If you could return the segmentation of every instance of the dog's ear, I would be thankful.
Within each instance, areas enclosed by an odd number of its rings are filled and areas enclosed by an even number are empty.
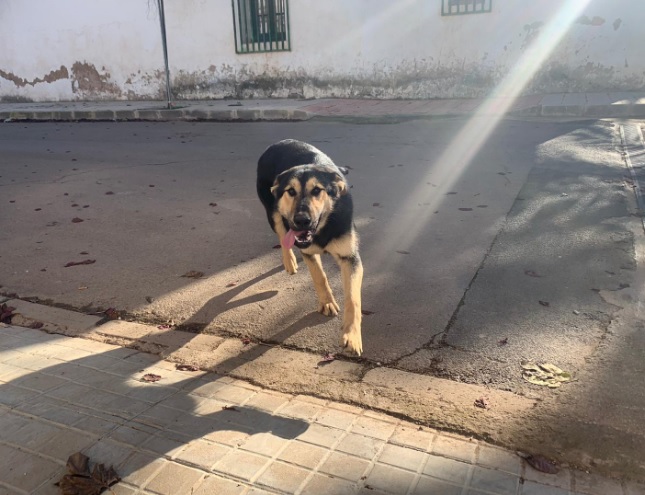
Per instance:
[[[279,174],[275,179],[273,185],[270,189],[271,192],[277,199],[282,192],[282,188],[285,186],[286,178],[290,175],[290,171],[288,170]]]
[[[273,185],[270,189],[271,193],[277,198],[277,192],[279,185],[277,179],[276,180]]]
[[[345,195],[348,191],[348,187],[346,182],[342,176],[336,173],[333,173],[329,188],[329,193],[332,197],[336,198]]]

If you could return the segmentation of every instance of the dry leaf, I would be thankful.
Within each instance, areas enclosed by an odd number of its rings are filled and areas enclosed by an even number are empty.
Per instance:
[[[239,412],[238,409],[237,410],[235,406],[223,406],[222,408],[223,410],[227,410],[232,411]]]
[[[84,221],[83,219],[76,217],[71,220],[72,223],[80,223]]]
[[[119,318],[119,312],[114,308],[108,308],[104,313],[109,320],[115,320]]]
[[[279,244],[277,244],[273,246],[273,249],[280,249],[281,247],[281,245]]]
[[[374,314],[374,312],[372,311],[362,309],[361,311],[362,315],[366,315],[366,316]]]
[[[236,282],[232,282],[230,283],[229,283],[224,287],[228,288],[236,286],[237,284]]]
[[[64,267],[68,267],[82,265],[86,265],[93,264],[97,261],[95,260],[88,259],[78,262],[68,262],[68,263],[64,265]]]
[[[463,207],[461,208],[457,208],[461,211],[471,211],[474,209],[470,208]]]
[[[5,323],[11,323],[11,319],[14,315],[13,311],[14,312],[16,308],[5,305],[7,304],[2,304],[0,307],[0,322]]]
[[[498,345],[501,346],[507,345],[509,341],[507,337],[503,339],[499,341],[498,340]]]
[[[89,467],[89,458],[81,453],[77,452],[69,457],[67,463],[67,468],[70,474],[64,475],[62,479],[54,485],[59,487],[62,495],[98,495],[120,481],[120,479],[113,467],[106,468],[103,464],[95,464],[90,474]]]
[[[181,276],[181,277],[198,279],[204,276],[204,274],[203,272],[195,271],[190,271]]]
[[[400,250],[395,251],[400,254],[403,254],[406,255],[411,253],[408,251]]]
[[[187,371],[194,372],[199,370],[196,366],[185,364],[177,364],[176,367],[177,370],[182,371]]]
[[[88,476],[90,475],[89,466],[89,458],[80,452],[77,452],[68,457],[66,466],[70,474],[75,475]]]
[[[162,376],[156,374],[148,373],[143,376],[140,381],[147,382],[156,382],[160,380]]]
[[[488,399],[485,397],[481,397],[477,399],[476,399],[474,403],[475,406],[480,408],[487,409],[488,409],[490,404],[489,403]]]
[[[550,303],[549,302],[540,300],[539,303],[541,305],[545,307],[549,307],[550,305]]]
[[[538,278],[542,277],[536,272],[532,270],[525,270],[524,273],[529,276],[537,278]]]
[[[550,474],[557,474],[560,470],[558,466],[553,462],[540,455],[530,455],[524,458],[528,464],[538,471]]]

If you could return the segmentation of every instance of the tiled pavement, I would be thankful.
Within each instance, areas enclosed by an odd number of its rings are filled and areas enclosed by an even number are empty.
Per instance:
[[[349,494],[538,495],[590,494],[597,495],[635,495],[645,493],[643,486],[564,469],[557,475],[546,475],[531,469],[515,454],[484,443],[427,429],[379,413],[309,397],[280,394],[212,373],[182,371],[153,355],[101,343],[0,324],[0,494],[41,494],[59,493],[54,483],[63,476],[68,455],[81,450],[94,462],[113,464],[123,481],[111,488],[114,495],[147,494],[246,494],[291,493],[335,495]],[[147,372],[162,377],[154,383],[140,381]]]

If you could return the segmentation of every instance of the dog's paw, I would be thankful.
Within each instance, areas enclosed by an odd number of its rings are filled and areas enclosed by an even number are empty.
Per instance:
[[[354,353],[359,357],[362,353],[362,339],[360,330],[350,328],[347,332],[344,333],[342,339],[344,347],[349,351]]]
[[[326,316],[337,316],[340,310],[339,306],[335,300],[331,300],[333,301],[326,303],[322,302],[319,304],[319,308],[318,312]]]
[[[297,268],[298,266],[296,257],[292,250],[290,250],[283,254],[283,262],[286,272],[292,275],[297,273]]]

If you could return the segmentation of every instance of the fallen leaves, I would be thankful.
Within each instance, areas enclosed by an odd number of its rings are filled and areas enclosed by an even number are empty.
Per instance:
[[[363,309],[361,311],[362,316],[363,315],[368,316],[374,314],[374,311],[371,311]]]
[[[550,305],[550,303],[546,301],[538,300],[539,304],[545,307],[549,307]]]
[[[235,282],[231,282],[225,285],[227,286],[224,287],[228,288],[236,286],[238,284]]]
[[[549,474],[557,474],[560,470],[560,469],[555,462],[551,461],[540,455],[528,455],[519,453],[530,466],[539,471]]]
[[[120,315],[118,311],[114,308],[109,308],[103,312],[108,320],[114,320],[119,319]]]
[[[503,339],[498,341],[497,343],[499,347],[507,345],[509,341],[508,337],[507,337]]]
[[[538,278],[543,277],[533,270],[526,270],[524,271],[525,275],[530,276],[536,278]]]
[[[186,371],[193,372],[200,371],[198,370],[200,369],[195,366],[186,364],[177,364],[175,368],[179,371]]]
[[[411,253],[409,251],[401,250],[397,250],[396,252],[400,254],[403,254],[406,255]]]
[[[203,277],[204,275],[204,273],[203,272],[195,271],[189,271],[182,275],[181,277],[188,278],[198,279]]]
[[[336,360],[336,358],[335,354],[330,353],[326,353],[321,360],[321,361],[318,362],[316,367],[314,368],[318,369],[321,366],[325,366]]]
[[[140,381],[145,382],[149,382],[153,383],[158,381],[162,378],[160,377],[162,376],[151,373],[150,373],[143,375]]]
[[[84,220],[78,217],[74,217],[71,221],[73,223],[80,223],[84,221]]]
[[[68,267],[82,265],[88,265],[93,264],[97,261],[96,260],[88,259],[85,260],[76,262],[75,261],[69,262],[68,263],[64,265],[64,267]]]
[[[529,362],[521,363],[523,370],[522,375],[523,379],[530,383],[541,386],[546,386],[550,388],[559,388],[562,383],[571,382],[571,374],[550,363],[545,363],[537,364]]]
[[[8,306],[7,304],[2,304],[0,307],[0,322],[3,323],[11,323],[11,319],[14,315],[15,307]]]
[[[471,208],[466,207],[462,207],[457,209],[460,211],[473,211],[473,209]]]
[[[95,464],[91,472],[89,465],[89,458],[78,451],[67,459],[67,467],[69,474],[64,475],[62,479],[55,484],[60,488],[62,495],[98,495],[120,481],[120,479],[113,467],[106,468],[104,464],[100,463]]]
[[[482,396],[474,401],[474,406],[479,407],[477,408],[487,409],[491,406],[490,405],[488,398]]]
[[[239,410],[234,406],[223,406],[222,409],[223,410],[239,412]]]

